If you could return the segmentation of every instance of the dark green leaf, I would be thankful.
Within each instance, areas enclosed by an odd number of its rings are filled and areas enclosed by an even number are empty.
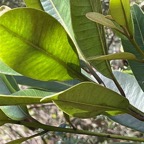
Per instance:
[[[11,119],[14,120],[22,120],[28,118],[26,117],[30,117],[30,116],[26,107],[27,106],[1,106],[0,108],[5,114],[6,115]],[[0,94],[4,94],[9,95],[19,89],[18,88],[18,87],[15,82],[12,76],[8,76],[8,77],[2,74],[0,74]]]
[[[129,107],[129,103],[127,99],[121,96],[113,91],[110,90],[97,84],[88,82],[85,82],[72,87],[67,90],[64,91],[53,95],[54,96],[49,97],[45,97],[40,101],[43,102],[48,102],[52,100],[56,103],[56,105],[66,113],[72,116],[77,117],[86,118],[93,117],[106,111],[116,111],[118,110],[123,112],[127,112],[127,108]]]
[[[82,52],[85,58],[87,59],[90,57],[96,56],[103,55],[107,54],[107,50],[105,41],[105,37],[103,29],[103,27],[91,21],[86,18],[86,13],[91,12],[97,12],[101,13],[101,2],[98,0],[85,0],[81,1],[77,0],[71,0],[70,2],[71,6],[71,10],[72,24],[75,35],[75,38],[78,44],[79,48]],[[108,62],[104,61],[100,61],[92,60],[94,61],[90,61],[90,64],[95,67],[98,71],[102,73],[106,76],[111,78],[112,73]],[[93,5],[90,4],[92,3]]]
[[[144,51],[144,14],[138,5],[137,6],[136,4],[132,6],[132,14],[134,23],[135,31],[135,39],[140,48],[140,49]],[[144,64],[139,62],[133,61],[129,61],[130,66],[139,84],[144,91],[144,72],[143,74],[144,68]],[[130,40],[122,39],[122,42],[124,50],[127,52],[133,53],[137,58],[138,59],[143,59],[143,56],[138,52],[137,51],[133,45],[128,41]]]
[[[71,80],[62,82],[56,81],[51,81],[47,82],[41,81],[36,80],[22,76],[15,76],[15,78],[18,84],[25,85],[33,87],[31,88],[41,89],[52,92],[57,92],[62,91],[69,88],[70,87],[80,82],[81,81],[74,79],[76,80]]]
[[[77,0],[72,0],[70,1],[71,7],[71,12],[72,22],[75,38],[79,48],[82,52],[82,56],[83,54],[86,60],[87,60],[92,57],[103,55],[106,55],[108,51],[107,48],[106,43],[104,30],[102,26],[91,21],[86,18],[86,13],[91,12],[95,12],[102,13],[101,4],[102,3],[98,0],[85,0],[81,1]],[[112,72],[111,69],[109,62],[106,60],[96,61],[98,60],[92,60],[88,62],[97,70],[97,71],[110,78],[114,80],[115,83],[121,92],[122,95],[124,95],[123,91],[122,90],[114,77]],[[96,76],[95,75],[96,79],[98,80],[98,77]],[[99,83],[103,83],[101,82],[99,80]]]
[[[7,80],[10,84],[11,86],[11,87],[15,90],[10,92],[13,92],[21,90],[20,89],[14,77],[9,75],[5,75],[5,76]]]
[[[128,114],[123,114],[115,116],[110,116],[108,117],[116,122],[121,124],[125,126],[133,129],[141,132],[144,132],[144,125],[143,124],[144,122],[139,120]]]
[[[7,117],[5,113],[0,109],[0,126],[4,125],[6,123],[10,122],[11,120],[10,121],[9,117]]]
[[[22,74],[35,79],[47,81],[48,80],[67,80],[75,78],[79,78],[83,79],[80,73],[79,60],[77,55],[69,44],[66,33],[62,26],[53,18],[47,14],[41,11],[33,9],[27,8],[23,8],[19,9],[15,9],[10,11],[6,13],[0,17],[0,33],[1,37],[0,42],[0,58],[7,64],[15,70]],[[11,19],[14,23],[9,23]],[[9,39],[6,44],[5,39]]]
[[[103,55],[106,55],[108,51],[106,44],[105,35],[104,31],[103,26],[102,26],[91,21],[86,18],[86,13],[91,12],[97,12],[102,13],[101,5],[101,1],[99,0],[85,0],[81,1],[77,0],[71,0],[70,2],[71,6],[71,10],[72,24],[74,32],[75,39],[82,54],[86,60],[87,60],[92,57]],[[98,60],[92,60],[88,62],[97,70],[97,71],[110,78],[114,81],[122,95],[124,95],[124,94],[121,88],[114,77],[112,72],[111,69],[109,62],[106,60],[96,61]],[[96,78],[99,82],[99,83],[103,83],[99,80],[98,80],[98,76],[95,75]]]

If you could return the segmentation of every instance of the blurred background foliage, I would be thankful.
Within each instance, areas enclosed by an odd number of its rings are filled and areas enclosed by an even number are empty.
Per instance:
[[[23,142],[23,144],[108,144],[113,143],[118,144],[119,142],[130,143],[132,143],[131,142],[120,140],[102,138],[98,137],[94,137],[82,135],[69,134],[57,132],[56,133],[52,132],[48,132],[48,133],[40,137],[37,137],[26,142]],[[84,119],[82,120],[77,118],[73,118],[72,121],[77,128],[80,129],[89,130],[95,132],[111,133],[121,135],[129,136],[144,137],[144,135],[141,133],[125,127],[112,121],[106,117],[101,115],[94,118],[88,119]],[[46,104],[44,105],[32,105],[28,106],[31,115],[42,123],[49,125],[57,126],[62,127],[69,127],[66,123],[63,117],[63,113],[57,109],[57,107],[53,104]],[[25,127],[17,125],[10,124],[6,124],[2,126],[0,126],[0,144],[4,144],[12,140],[17,139],[21,137],[26,137],[36,133],[41,130],[34,131],[30,130]],[[105,29],[106,33],[107,44],[109,48],[109,53],[116,53],[122,51],[121,42],[119,38],[108,28]],[[21,7],[25,7],[23,0],[0,0],[0,6],[2,5],[6,5],[10,7],[11,8]],[[112,68],[118,70],[127,70],[128,68],[128,64],[126,60],[113,60],[115,61],[111,61]],[[109,4],[109,0],[103,0],[103,12],[106,14],[108,10]],[[135,2],[142,5],[143,0],[131,0],[131,2]],[[135,144],[139,144],[137,143],[135,142]]]

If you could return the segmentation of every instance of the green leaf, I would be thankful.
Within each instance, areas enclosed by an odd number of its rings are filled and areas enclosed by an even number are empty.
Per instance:
[[[82,52],[85,58],[87,59],[90,57],[97,56],[105,54],[107,54],[107,50],[105,42],[105,38],[103,30],[103,27],[87,19],[85,15],[86,15],[86,13],[94,11],[99,12],[101,11],[101,4],[99,0],[96,1],[92,0],[85,0],[81,1],[75,0],[71,0],[70,2],[71,10],[72,24],[75,35],[75,38],[78,44],[79,48]],[[91,61],[90,64],[94,67],[100,72],[104,74],[106,76],[111,77],[111,74],[109,65],[110,64],[105,61]],[[93,3],[93,7],[91,4],[91,1]]]
[[[132,6],[132,13],[133,19],[135,30],[135,36],[134,36],[136,41],[140,48],[140,49],[144,51],[144,14],[138,5],[137,6],[136,4]],[[144,92],[144,72],[143,74],[144,68],[144,64],[142,63],[141,63],[134,61],[129,61],[129,63],[134,75],[136,78],[139,84],[143,90]],[[143,59],[143,56],[138,52],[137,51],[133,45],[128,39],[126,40],[127,39],[122,39],[122,42],[124,50],[127,52],[133,53],[137,58],[138,59]]]
[[[144,112],[144,106],[143,108],[144,100],[144,93],[138,84],[137,81],[133,75],[126,74],[119,71],[114,71],[114,75],[117,79],[120,84],[126,95],[126,97],[131,105],[130,107],[133,106],[135,107],[142,112]],[[143,121],[141,121],[132,116],[128,114],[119,114],[121,115],[113,116],[109,116],[111,119],[119,123],[128,127],[139,131],[144,132],[144,130]],[[116,92],[118,92],[117,88],[116,87],[112,81],[113,80],[108,79],[104,77],[101,77],[102,79],[105,83],[106,87]],[[137,110],[134,111],[138,112]]]
[[[113,22],[114,21],[112,21],[102,14],[94,12],[88,12],[86,15],[87,18],[95,22],[108,27],[116,30],[124,32],[121,30],[123,29],[120,29],[117,27],[116,26]]]
[[[5,75],[5,76],[7,80],[7,81],[10,83],[11,87],[15,90],[10,92],[13,92],[21,90],[20,89],[17,82],[16,81],[14,77],[9,75]]]
[[[41,10],[43,10],[43,8],[41,4],[40,0],[24,0],[25,3],[27,7],[34,8]]]
[[[18,76],[22,75],[16,72],[7,65],[0,60],[0,73],[8,75],[18,75],[16,76],[20,75]]]
[[[4,124],[12,122],[9,118],[9,117],[6,116],[2,110],[0,110],[0,126],[4,125]]]
[[[30,115],[29,114],[26,106],[22,106],[18,105],[20,106],[0,106],[0,109],[4,112],[6,116],[13,120],[22,120],[28,118],[26,117],[30,117]],[[0,94],[5,94],[9,95],[19,89],[18,88],[18,87],[15,82],[12,76],[8,76],[8,77],[2,74],[0,74]]]
[[[4,92],[4,94],[8,94],[13,93],[17,90],[19,90],[18,86],[14,80],[15,79],[11,76],[7,76],[3,74],[0,74],[0,79],[2,80],[1,84],[2,82],[3,86],[4,84],[7,90],[2,92]],[[7,93],[7,91],[8,91],[8,92]]]
[[[67,35],[65,31],[61,25],[53,18],[47,14],[41,11],[29,8],[22,8],[16,9],[10,11],[6,13],[0,17],[0,33],[1,37],[0,42],[0,58],[7,64],[16,71],[26,76],[36,79],[45,81],[50,80],[58,80],[62,81],[77,78],[83,79],[83,78],[80,72],[79,61],[77,54],[73,50],[68,41]],[[14,23],[9,23],[11,19]],[[9,39],[6,44],[5,39]],[[9,21],[6,20],[9,19]]]
[[[5,125],[3,124],[7,123],[11,121],[7,115],[0,109],[0,126]],[[1,80],[0,82],[0,87],[1,85]]]
[[[105,35],[103,26],[102,26],[91,21],[86,18],[86,13],[91,12],[97,12],[102,13],[101,5],[101,1],[99,0],[85,0],[81,1],[77,0],[71,0],[70,2],[71,6],[71,10],[72,24],[74,32],[75,37],[74,37],[82,54],[86,60],[87,60],[92,57],[103,55],[105,55],[109,52],[108,51],[106,44]],[[110,78],[114,81],[121,93],[123,96],[124,94],[121,88],[114,77],[109,63],[107,60],[102,60],[100,61],[94,60],[90,61],[88,61],[97,71]],[[99,83],[102,83],[100,80],[99,81]],[[97,79],[98,81],[98,77],[96,75]]]
[[[122,115],[113,116],[109,116],[109,118],[118,123],[120,123],[120,124],[135,130],[142,132],[144,132],[144,128],[143,121],[141,121],[132,116],[128,114],[120,114]]]
[[[120,52],[122,53],[117,53],[106,55],[99,56],[95,57],[91,57],[87,59],[90,61],[95,60],[110,60],[123,59],[133,60],[137,60],[135,55],[131,53],[125,52]]]
[[[29,113],[28,112],[27,107],[25,106],[19,105],[21,106],[0,106],[1,110],[11,119],[13,120],[20,121],[30,117]]]
[[[25,89],[27,90],[22,90],[14,93],[11,95],[4,95],[0,94],[0,102],[1,100],[0,106],[18,105],[36,104],[42,103],[39,101],[45,96],[51,95],[55,93],[49,92],[47,92],[38,90],[30,89]]]
[[[15,78],[18,84],[22,85],[26,85],[32,87],[32,88],[41,89],[51,92],[57,92],[62,91],[69,88],[70,87],[80,82],[81,81],[74,79],[76,80],[71,80],[62,82],[56,81],[47,81],[49,82],[35,80],[33,79],[22,76],[15,76]]]
[[[95,83],[85,82],[72,87],[67,90],[64,91],[53,95],[54,96],[49,97],[45,97],[40,101],[43,102],[48,102],[52,100],[53,100],[56,105],[66,113],[70,115],[75,117],[86,118],[93,117],[97,115],[101,114],[106,111],[114,111],[118,110],[123,112],[127,112],[127,108],[129,107],[129,103],[127,99],[121,96],[117,93],[99,85]]]
[[[8,95],[4,95],[0,94],[0,106],[4,106],[15,105],[20,105],[24,104],[22,105],[35,104],[39,104],[40,103],[40,99],[43,98],[41,96],[37,97],[39,96],[22,96]]]
[[[58,20],[63,26],[72,39],[74,40],[73,36],[74,38],[74,36],[71,23],[70,5],[70,0],[40,0],[43,7],[45,11]]]
[[[52,0],[40,0],[41,2],[41,4],[45,12],[46,12],[56,19],[57,20],[62,24],[61,15],[60,16],[58,9],[57,11],[57,7],[60,7],[61,6],[63,1],[62,0],[61,5],[55,5],[55,0],[51,1]],[[66,11],[64,10],[66,9],[67,11],[67,5],[66,8],[62,10]],[[61,0],[57,1],[57,4],[59,1]],[[66,1],[67,2],[70,0]]]
[[[136,108],[144,112],[144,106],[143,108],[144,98],[144,93],[138,84],[137,81],[133,75],[126,74],[122,72],[118,71],[114,71],[114,75],[124,91],[126,95],[126,97],[129,101],[131,105],[135,106]],[[106,87],[118,93],[119,92],[117,88],[114,84],[113,81],[103,76],[100,76],[101,78],[105,83]]]
[[[110,0],[110,12],[112,17],[119,25],[123,26],[128,29],[128,31],[131,33],[129,34],[133,34],[133,26],[130,10],[130,0]]]
[[[89,58],[102,55],[106,55],[108,50],[106,44],[105,36],[103,28],[104,27],[91,21],[87,19],[85,15],[89,12],[97,12],[101,13],[101,2],[98,0],[85,0],[81,1],[75,0],[71,0],[70,2],[71,6],[71,10],[72,24],[75,36],[76,41],[78,44],[79,48],[86,59],[89,60]],[[114,80],[117,85],[118,85],[113,76],[109,62],[105,60],[106,61],[102,60],[102,61],[93,60],[88,62],[98,71],[104,75]]]

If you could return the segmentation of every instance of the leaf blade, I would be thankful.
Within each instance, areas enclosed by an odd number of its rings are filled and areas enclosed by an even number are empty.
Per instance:
[[[0,29],[0,33],[3,33],[3,37],[1,37],[0,43],[2,48],[0,50],[0,56],[2,60],[14,69],[19,72],[27,76],[37,79],[46,81],[47,80],[64,80],[71,79],[74,77],[81,77],[78,57],[76,53],[74,52],[69,44],[66,33],[60,24],[55,20],[45,13],[41,11],[33,9],[27,8],[20,8],[22,9],[17,9],[10,11],[2,16],[0,23],[1,27]],[[15,25],[18,27],[22,27],[18,30],[5,20],[8,18],[11,19],[15,16],[15,21],[13,21],[13,25]],[[10,39],[9,43],[5,44],[2,40],[4,37],[8,37]],[[17,43],[21,44],[18,52],[15,47]],[[37,19],[42,19],[38,24]],[[27,25],[28,20],[32,24]],[[65,48],[65,53],[63,53],[63,48]],[[49,27],[46,26],[47,23],[49,23]],[[18,19],[26,19],[23,21]],[[61,33],[61,36],[56,34]],[[7,45],[12,46],[7,48]],[[58,49],[55,52],[54,49]],[[14,55],[11,58],[10,55]]]
[[[120,52],[122,53],[117,53],[106,55],[99,56],[95,57],[92,57],[88,58],[89,61],[94,60],[110,60],[123,59],[133,60],[137,60],[135,55],[131,53],[125,52]]]
[[[114,111],[116,110],[127,111],[127,107],[129,106],[129,102],[123,97],[112,91],[94,83],[86,82],[77,85],[67,90],[56,94],[51,96],[52,97],[45,97],[40,101],[45,102],[47,102],[53,100],[56,104],[61,109],[66,113],[72,116],[84,118],[93,117],[106,111]]]
[[[144,36],[143,32],[144,30],[143,26],[144,22],[144,15],[142,11],[139,6],[135,4],[135,5],[132,6],[132,13],[133,19],[135,30],[135,39],[141,50],[144,50]],[[144,79],[143,72],[144,67],[143,63],[141,63],[134,61],[129,61],[130,66],[139,84],[144,91],[144,87],[143,83]],[[139,52],[137,52],[133,45],[126,39],[122,39],[122,42],[124,50],[127,52],[133,53],[138,59],[143,59],[143,58]]]

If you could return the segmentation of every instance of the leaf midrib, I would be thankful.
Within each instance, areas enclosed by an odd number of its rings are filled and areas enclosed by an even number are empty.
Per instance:
[[[66,102],[78,105],[84,105],[90,107],[94,107],[102,109],[116,110],[123,110],[123,109],[115,107],[105,106],[102,105],[102,106],[99,104],[94,104],[96,105],[92,104],[88,104],[84,103],[80,102],[82,103],[73,101],[61,100],[52,100],[52,101],[56,102],[54,101],[58,101],[66,103],[68,103]]]
[[[61,65],[66,69],[70,69],[68,70],[73,71],[73,73],[77,78],[78,74],[80,77],[81,74],[75,70],[68,66],[67,65],[66,63],[57,57],[56,57],[52,54],[48,52],[43,49],[42,49],[31,42],[30,42],[18,34],[14,32],[8,28],[1,24],[0,25],[0,26],[4,28],[8,33],[15,36],[16,37],[17,37],[23,42],[27,44],[33,46],[31,47],[35,49],[36,47],[36,50],[40,51],[41,53],[49,57],[50,57]]]
[[[9,34],[13,35],[18,38],[23,42],[31,46],[33,46],[31,47],[39,51],[45,55],[49,56],[60,64],[64,66],[65,68],[66,66],[66,64],[60,59],[56,57],[50,53],[41,48],[37,46],[31,42],[27,40],[18,34],[14,32],[3,25],[1,23],[0,26],[2,26],[8,33],[9,31]]]

